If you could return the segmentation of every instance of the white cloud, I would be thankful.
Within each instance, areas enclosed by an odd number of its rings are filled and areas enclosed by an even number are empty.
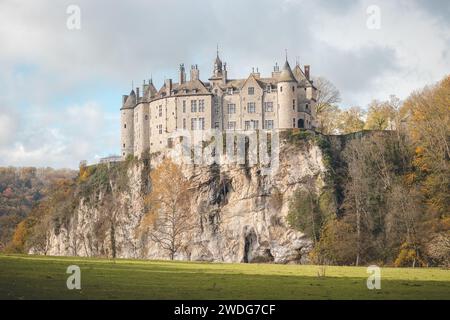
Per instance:
[[[285,47],[292,62],[297,55],[302,64],[310,64],[313,76],[323,76],[332,80],[341,91],[344,105],[367,105],[371,99],[386,99],[392,92],[403,98],[413,90],[441,79],[450,68],[450,11],[446,0],[430,1],[419,0],[409,1],[366,0],[318,1],[295,0],[283,1],[264,0],[252,1],[224,0],[213,1],[139,0],[120,2],[79,0],[75,3],[81,7],[81,31],[71,31],[66,28],[66,7],[74,1],[38,0],[34,1],[4,0],[0,2],[0,38],[2,42],[0,55],[0,165],[33,165],[76,166],[81,159],[94,159],[119,150],[119,106],[122,92],[106,87],[104,83],[127,91],[132,78],[137,83],[154,75],[156,85],[161,85],[164,77],[176,77],[179,63],[199,64],[202,79],[207,79],[211,72],[216,43],[220,45],[222,58],[227,61],[230,77],[246,77],[252,67],[258,67],[263,75],[269,74],[275,61],[282,63]],[[381,10],[381,30],[373,31],[366,29],[367,5],[378,4]],[[96,90],[104,90],[117,97],[116,101],[94,97]]]
[[[18,119],[22,124],[20,130],[12,130],[9,136],[14,143],[0,144],[0,165],[29,166],[76,167],[80,160],[94,161],[97,154],[108,155],[104,153],[116,149],[118,125],[119,119],[110,117],[102,107],[94,102],[87,102],[82,105],[73,105],[57,110],[41,107],[34,107],[30,113],[20,115]],[[1,131],[3,138],[7,136]]]

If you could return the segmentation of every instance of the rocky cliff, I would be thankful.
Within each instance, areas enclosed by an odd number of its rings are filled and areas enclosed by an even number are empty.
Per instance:
[[[273,176],[263,176],[259,166],[232,165],[220,166],[198,166],[184,165],[182,170],[195,186],[191,208],[198,226],[190,241],[190,245],[176,255],[175,259],[203,261],[244,262],[305,263],[312,244],[302,233],[290,228],[286,220],[289,209],[289,202],[297,188],[305,188],[319,194],[324,187],[326,171],[321,150],[312,138],[296,143],[281,142],[279,168]],[[125,180],[108,173],[103,187],[93,189],[78,198],[73,212],[68,212],[66,221],[48,231],[45,253],[51,255],[112,256],[112,249],[117,258],[138,258],[167,259],[167,253],[137,232],[140,222],[146,212],[144,198],[151,186],[148,176],[149,170],[157,165],[161,158],[168,155],[160,154],[149,161],[132,161],[125,167]],[[32,248],[31,253],[42,253],[42,249]]]

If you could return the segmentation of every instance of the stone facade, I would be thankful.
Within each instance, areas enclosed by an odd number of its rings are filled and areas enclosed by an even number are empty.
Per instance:
[[[200,81],[199,70],[196,65],[191,66],[190,79],[187,81],[184,65],[180,65],[178,83],[174,83],[168,78],[158,92],[151,81],[143,86],[143,96],[139,94],[139,88],[127,95],[123,95],[121,113],[121,153],[123,157],[130,155],[140,156],[144,151],[156,152],[167,148],[170,143],[169,137],[175,130],[184,129],[191,133],[209,129],[249,131],[256,130],[279,130],[295,128],[315,129],[315,112],[316,90],[310,77],[310,69],[308,65],[302,69],[298,63],[292,71],[287,59],[282,69],[276,64],[270,78],[261,77],[259,71],[252,71],[246,79],[227,79],[227,65],[222,63],[217,53],[212,76],[206,82]]]

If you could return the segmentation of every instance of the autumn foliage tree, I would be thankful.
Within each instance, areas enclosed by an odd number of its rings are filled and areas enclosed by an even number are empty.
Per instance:
[[[150,174],[151,182],[151,191],[148,195],[145,200],[149,210],[141,222],[141,229],[147,233],[151,241],[153,241],[168,253],[170,259],[173,260],[175,256],[181,249],[185,248],[189,245],[190,237],[195,226],[194,217],[190,209],[190,205],[192,190],[191,182],[183,175],[181,168],[169,159],[165,159],[156,169],[152,170]]]
[[[427,87],[421,91],[412,94],[403,106],[403,111],[409,115],[407,125],[415,149],[414,164],[419,169],[415,177],[420,184],[427,199],[427,203],[430,210],[437,214],[442,218],[448,217],[450,205],[450,76],[448,76],[436,85],[431,87]]]

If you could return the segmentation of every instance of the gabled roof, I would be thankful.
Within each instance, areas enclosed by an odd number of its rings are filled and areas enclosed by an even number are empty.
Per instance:
[[[300,66],[297,64],[293,71],[293,73],[297,81],[298,82],[299,82],[302,87],[308,87],[313,86],[311,81],[306,78],[306,76]]]
[[[287,60],[284,65],[281,73],[277,80],[279,82],[297,82],[297,81]]]
[[[245,85],[248,81],[252,79],[256,81],[255,82],[259,85],[261,89],[264,89],[265,88],[259,80],[255,77],[253,73],[251,73],[247,79],[245,79],[239,88],[240,89],[245,86]]]
[[[145,91],[144,94],[144,99],[148,101],[149,100],[155,96],[156,96],[157,92],[157,91],[152,82],[150,82],[147,86]]]

